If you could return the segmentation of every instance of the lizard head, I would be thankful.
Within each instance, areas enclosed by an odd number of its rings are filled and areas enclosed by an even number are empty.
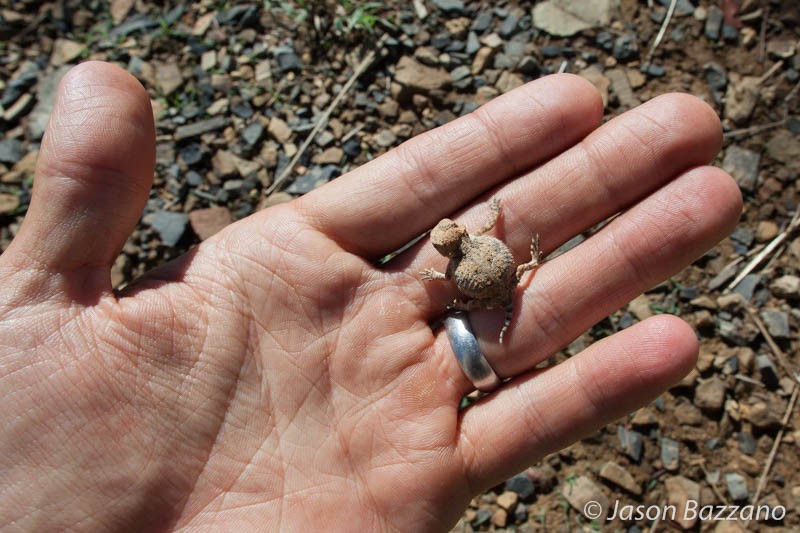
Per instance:
[[[442,219],[431,232],[431,242],[438,252],[444,256],[451,258],[457,257],[461,252],[460,248],[462,241],[467,235],[466,227],[449,219]]]

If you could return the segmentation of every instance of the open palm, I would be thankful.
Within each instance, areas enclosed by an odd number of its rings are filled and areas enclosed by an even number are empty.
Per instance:
[[[109,269],[142,210],[150,186],[154,159],[154,133],[148,98],[136,80],[109,64],[85,63],[66,76],[39,157],[33,199],[23,227],[0,261],[0,394],[3,400],[0,462],[0,525],[40,530],[71,526],[85,529],[131,527],[257,529],[442,530],[453,524],[473,495],[656,396],[692,367],[697,348],[693,330],[675,317],[657,316],[597,343],[561,365],[535,372],[534,367],[611,311],[692,261],[732,229],[741,206],[738,188],[725,173],[706,165],[720,147],[719,122],[706,105],[688,95],[664,95],[599,127],[602,110],[597,92],[581,78],[560,74],[530,83],[443,127],[416,138],[376,160],[291,203],[270,208],[228,227],[183,257],[151,273],[118,294],[110,286]],[[430,328],[456,294],[449,284],[425,284],[416,273],[429,265],[442,269],[446,261],[424,240],[382,267],[375,261],[451,215],[476,228],[486,217],[485,201],[493,195],[503,199],[503,214],[493,234],[507,241],[519,261],[527,258],[531,236],[539,232],[545,254],[604,219],[620,214],[587,241],[540,267],[531,281],[518,287],[514,320],[503,345],[496,344],[503,313],[475,312],[472,320],[488,360],[509,383],[461,413],[458,403],[473,387],[459,369],[443,331]]]

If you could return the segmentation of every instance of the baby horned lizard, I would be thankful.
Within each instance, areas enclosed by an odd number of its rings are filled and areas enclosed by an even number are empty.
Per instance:
[[[514,290],[525,272],[536,268],[539,264],[540,256],[538,235],[532,240],[531,249],[532,261],[515,266],[511,251],[504,243],[496,238],[482,235],[494,228],[500,213],[500,200],[495,198],[490,201],[491,219],[473,235],[468,233],[465,226],[448,219],[441,220],[431,232],[431,242],[438,252],[450,260],[445,273],[441,273],[431,268],[426,269],[420,273],[422,280],[448,280],[452,278],[460,292],[469,299],[462,301],[455,300],[447,309],[471,310],[478,308],[505,308],[505,320],[499,336],[499,342],[502,343],[504,334],[510,323],[512,316],[512,303]]]

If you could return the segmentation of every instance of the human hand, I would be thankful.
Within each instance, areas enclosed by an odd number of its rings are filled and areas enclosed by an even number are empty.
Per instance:
[[[154,163],[154,130],[148,98],[138,82],[114,66],[88,62],[72,70],[64,79],[39,157],[32,202],[24,224],[0,262],[0,391],[3,401],[0,447],[0,526],[34,530],[191,527],[205,529],[317,530],[345,523],[348,530],[442,530],[452,526],[473,495],[657,396],[693,367],[698,346],[692,329],[676,317],[658,315],[594,344],[562,364],[540,372],[532,369],[597,321],[694,260],[732,229],[742,206],[738,187],[723,171],[705,165],[721,147],[718,117],[703,102],[686,95],[665,95],[598,127],[603,113],[598,93],[575,75],[552,76],[530,83],[443,127],[423,135],[294,202],[270,208],[234,224],[116,295],[109,282],[109,269],[141,213],[149,191]],[[495,195],[504,201],[498,232],[521,260],[538,232],[544,254],[602,220],[621,213],[593,237],[540,267],[530,285],[517,291],[515,318],[502,347],[496,341],[503,313],[475,313],[472,320],[486,356],[500,375],[514,378],[486,398],[459,413],[459,402],[472,388],[456,362],[444,332],[430,327],[455,295],[451,284],[426,284],[417,274],[422,268],[447,262],[424,240],[381,268],[374,262],[453,213],[470,228],[485,219],[485,199]]]

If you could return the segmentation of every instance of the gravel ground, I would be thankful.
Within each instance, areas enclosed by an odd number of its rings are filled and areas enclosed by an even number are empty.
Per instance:
[[[601,529],[634,531],[678,528],[721,531],[800,530],[800,419],[795,406],[800,287],[800,237],[797,233],[800,161],[800,9],[795,1],[698,0],[497,2],[440,0],[388,3],[345,2],[181,3],[125,0],[2,3],[0,27],[0,251],[7,247],[27,211],[33,167],[58,80],[70,66],[91,58],[115,62],[134,74],[149,91],[156,119],[158,145],[155,184],[140,223],[113,267],[113,283],[118,287],[252,212],[299,196],[424,131],[439,126],[532,79],[560,71],[578,73],[602,91],[607,119],[667,91],[687,92],[703,98],[718,111],[726,134],[717,163],[737,178],[746,207],[736,231],[680,274],[642,295],[586,332],[555,359],[567,358],[597,339],[658,313],[676,313],[695,327],[702,348],[696,370],[656,401],[476,498],[454,530],[600,530],[585,514],[584,503],[595,499],[610,513],[615,505],[753,504],[786,511],[780,519],[740,522],[617,516]]]

